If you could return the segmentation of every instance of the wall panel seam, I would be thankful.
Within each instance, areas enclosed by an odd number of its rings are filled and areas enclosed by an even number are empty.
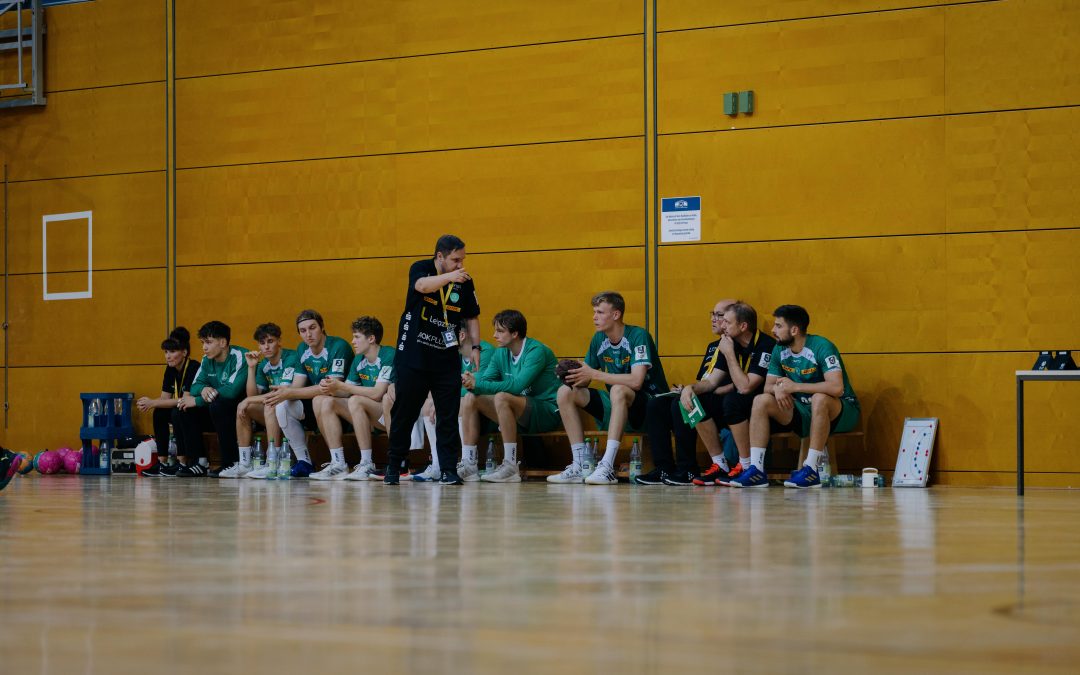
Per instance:
[[[35,178],[14,180],[10,180],[9,183],[14,184],[66,180],[89,179],[96,178],[161,173],[165,173],[167,169],[154,169],[134,171],[66,176]]]
[[[1024,228],[962,231],[949,231],[918,233],[906,233],[825,237],[760,240],[749,240],[706,242],[696,242],[692,244],[669,243],[660,245],[664,249],[685,248],[694,248],[702,246],[715,246],[757,244],[767,244],[809,242],[874,239],[957,236],[1016,233],[1049,232],[1070,232],[1080,230],[1080,226],[1064,226],[1058,227]]]
[[[123,87],[162,83],[167,82],[164,80],[148,80],[150,81],[128,82],[114,84],[98,85],[83,87],[78,87],[66,89],[48,90],[45,92],[48,94],[56,94],[107,89],[111,89]]]
[[[167,269],[166,265],[158,266],[135,267],[127,268],[93,268],[92,273],[139,271],[162,270]],[[49,274],[66,274],[85,273],[89,270],[83,269],[68,269],[54,270],[50,269]],[[40,276],[44,274],[43,272],[9,272],[9,276]]]

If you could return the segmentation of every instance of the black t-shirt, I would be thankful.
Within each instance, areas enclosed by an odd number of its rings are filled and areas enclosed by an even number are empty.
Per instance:
[[[406,365],[423,369],[461,368],[457,346],[447,348],[442,335],[447,329],[456,331],[467,319],[479,316],[480,311],[472,279],[463,283],[452,283],[431,293],[423,294],[415,289],[416,282],[421,278],[438,275],[434,259],[416,261],[410,268],[408,287],[403,314],[399,323],[399,333],[395,366]],[[446,301],[444,314],[443,297]]]
[[[199,362],[189,359],[181,365],[179,370],[166,366],[164,374],[162,387],[161,391],[171,393],[174,398],[180,398],[183,394],[189,390],[199,369]]]
[[[757,374],[766,377],[775,342],[773,337],[756,330],[751,340],[745,348],[736,341],[734,346],[737,360],[744,372],[748,374]],[[725,357],[718,350],[720,340],[716,340],[708,345],[697,375],[698,380],[703,379],[715,369],[726,373],[719,381],[723,384],[731,380],[727,372],[727,363]],[[763,389],[763,383],[759,387],[759,391]]]

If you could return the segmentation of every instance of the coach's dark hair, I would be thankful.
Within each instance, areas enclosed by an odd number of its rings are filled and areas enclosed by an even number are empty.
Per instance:
[[[165,351],[188,351],[190,354],[190,333],[184,326],[178,326],[171,331],[169,335],[161,344],[161,349]]]
[[[727,311],[734,311],[736,324],[744,323],[748,324],[749,330],[754,331],[758,330],[758,320],[756,310],[748,304],[742,301],[737,301],[727,308]]]
[[[218,338],[224,338],[227,342],[231,342],[231,328],[226,324],[217,320],[208,322],[201,326],[198,332],[198,338],[202,340]]]
[[[322,315],[314,309],[304,309],[298,315],[296,321],[297,326],[302,322],[309,320],[315,320],[322,330],[324,327],[324,323]]]
[[[511,333],[517,333],[519,338],[525,338],[527,333],[527,322],[525,317],[520,311],[513,309],[507,309],[499,312],[493,317],[493,325],[501,327]]]
[[[445,257],[457,250],[464,249],[465,245],[464,241],[455,235],[445,234],[438,239],[435,248],[435,255],[442,253]]]
[[[603,291],[593,296],[591,303],[594,308],[602,302],[609,304],[614,309],[620,312],[620,319],[624,317],[625,313],[625,301],[623,297],[620,293],[613,291]]]
[[[372,316],[361,316],[352,322],[351,328],[353,332],[357,332],[374,337],[376,342],[381,344],[384,332],[383,326],[377,318]]]
[[[282,334],[281,329],[276,323],[268,323],[260,324],[255,330],[253,337],[257,343],[268,337],[273,337],[280,340]]]
[[[782,319],[790,325],[797,327],[802,335],[806,336],[810,322],[810,318],[807,310],[800,306],[796,305],[780,305],[773,313],[774,317]]]

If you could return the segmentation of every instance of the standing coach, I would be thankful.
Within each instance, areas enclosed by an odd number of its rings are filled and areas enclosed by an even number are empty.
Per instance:
[[[398,485],[402,464],[409,450],[412,428],[430,391],[436,410],[436,441],[442,484],[461,485],[462,481],[454,468],[461,449],[458,421],[461,386],[461,363],[458,351],[458,329],[464,323],[473,346],[471,357],[475,370],[479,367],[479,308],[472,279],[463,266],[466,254],[464,242],[456,236],[444,235],[437,241],[434,258],[415,262],[410,268],[408,289],[403,313],[400,320],[396,358],[396,398],[392,409],[389,442],[389,461],[384,480],[386,485]]]

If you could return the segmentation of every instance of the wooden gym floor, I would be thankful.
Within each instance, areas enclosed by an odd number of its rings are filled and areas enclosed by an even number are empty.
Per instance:
[[[29,476],[16,478],[0,496],[0,636],[0,674],[132,673],[460,673],[857,672],[1074,673],[1080,671],[1080,491],[1032,490],[1021,500],[1008,489],[767,490],[742,492],[727,489],[472,484],[461,487],[333,483]]]

